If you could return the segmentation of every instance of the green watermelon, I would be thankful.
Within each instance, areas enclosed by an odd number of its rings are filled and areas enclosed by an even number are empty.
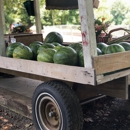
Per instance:
[[[100,42],[98,43],[97,44],[97,48],[99,48],[102,52],[102,54],[105,54],[105,50],[108,46],[106,43]]]
[[[74,49],[77,53],[77,66],[80,66],[80,62],[79,64],[80,60],[79,62],[80,57],[79,56],[79,52],[82,48],[82,44],[80,43],[72,43],[68,46]]]
[[[48,43],[57,42],[61,44],[63,43],[63,38],[61,34],[57,32],[50,32],[50,34],[49,32],[45,38],[44,43]]]
[[[69,47],[62,47],[59,49],[58,50],[54,55],[53,57],[54,63],[58,64],[71,65],[76,65],[77,63],[77,53],[73,48]]]
[[[37,61],[46,62],[53,63],[53,56],[55,53],[57,51],[51,48],[48,48],[44,50],[44,51],[39,53],[37,57]]]
[[[97,55],[102,55],[102,51],[98,48],[97,49]]]
[[[83,49],[81,49],[78,54],[79,62],[79,66],[84,67],[84,60]]]
[[[55,46],[55,45],[48,43],[44,43],[43,45],[38,48],[37,53],[37,54],[48,48],[52,48],[52,50]]]
[[[19,45],[21,46],[16,47],[13,52],[13,58],[24,59],[26,59],[31,60],[33,57],[33,53],[31,49],[27,46],[23,45]]]
[[[61,46],[63,45],[59,46],[56,46],[53,48],[57,51],[61,48],[66,46]]]
[[[124,47],[125,51],[129,51],[130,49],[130,43],[126,42],[122,42],[118,43],[118,44]]]
[[[125,50],[121,45],[117,44],[112,44],[108,46],[105,51],[105,54],[108,54],[120,52],[124,52]]]
[[[37,60],[37,52],[38,48],[43,44],[41,42],[35,41],[36,42],[32,42],[29,46],[33,53],[33,59],[36,60]]]
[[[20,45],[24,45],[25,44],[18,42],[17,42],[10,44],[6,49],[6,56],[9,57],[13,57],[13,52],[16,47]]]
[[[56,46],[61,46],[61,44],[57,42],[53,42],[49,44],[52,44]]]
[[[42,45],[43,43],[40,41],[35,41],[29,44],[38,44]]]
[[[80,43],[73,43],[68,46],[71,47],[78,53],[82,48],[82,44]]]

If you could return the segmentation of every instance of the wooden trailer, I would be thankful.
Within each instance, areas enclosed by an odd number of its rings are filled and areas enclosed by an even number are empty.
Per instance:
[[[112,54],[97,56],[96,41],[94,27],[93,2],[90,0],[78,0],[78,5],[80,14],[82,35],[82,41],[84,57],[84,61],[85,67],[80,67],[49,63],[40,62],[21,59],[8,58],[4,56],[5,51],[4,44],[4,39],[2,39],[3,32],[0,31],[1,35],[0,40],[0,72],[2,72],[29,78],[45,81],[37,87],[33,95],[32,101],[32,105],[33,119],[37,130],[82,130],[83,120],[83,116],[80,102],[81,103],[84,100],[89,98],[100,94],[105,95],[127,99],[129,98],[128,77],[130,73],[130,60],[129,62],[130,53],[129,51],[120,53]],[[0,16],[1,23],[2,23],[1,14]],[[1,29],[3,24],[0,24]]]

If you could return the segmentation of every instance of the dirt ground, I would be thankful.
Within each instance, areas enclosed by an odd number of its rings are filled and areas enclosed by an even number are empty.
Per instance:
[[[83,130],[130,130],[130,102],[126,100],[119,99],[117,98],[106,97],[93,102],[92,102],[82,106],[84,115],[84,121]],[[0,130],[35,130],[35,128],[33,124],[33,121],[20,115],[13,112],[7,109],[0,106]]]

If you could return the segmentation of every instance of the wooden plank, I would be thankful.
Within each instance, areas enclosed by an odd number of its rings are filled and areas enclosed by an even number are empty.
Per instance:
[[[128,52],[122,52],[118,53],[110,54],[99,56],[93,58],[94,67],[96,72],[96,75],[100,75],[101,74],[110,72],[123,69],[125,68],[129,68],[130,66],[130,61],[129,59],[130,55],[130,51],[126,51]]]
[[[84,63],[86,68],[92,68],[92,61],[91,56],[93,56],[97,55],[96,44],[96,40],[94,26],[94,21],[93,6],[93,1],[91,0],[78,0],[79,10],[80,15],[81,27],[82,39],[83,49],[84,59]]]
[[[45,76],[41,76],[33,74],[29,74],[29,73],[22,72],[11,70],[0,68],[0,72],[13,75],[16,76],[18,76],[27,78],[39,80],[43,81],[47,81],[54,80],[54,78],[50,78]]]
[[[17,42],[21,42],[28,46],[29,46],[29,44],[35,41],[39,41],[43,42],[43,38],[42,34],[31,34],[27,35],[14,35],[14,39],[15,37]]]
[[[57,79],[66,81],[75,82],[83,84],[88,84],[95,85],[95,74],[94,69],[89,69],[82,67],[70,66],[58,64],[50,63],[41,62],[28,60],[21,59],[17,59],[4,57],[1,56],[0,59],[0,68],[2,69],[13,70],[11,71],[21,72],[26,74],[37,75],[45,77]]]
[[[5,50],[6,46],[5,48],[6,44],[5,46],[4,36],[4,32],[3,29],[4,31],[3,25],[4,25],[3,21],[4,23],[3,18],[3,13],[4,15],[3,6],[3,0],[0,0],[0,54],[1,56],[5,56]]]
[[[99,94],[103,95],[112,96],[110,97],[115,97],[119,98],[128,99],[128,86],[127,77],[121,77],[123,78],[116,79],[102,84],[94,86],[90,85],[82,85],[78,84],[76,87],[76,90],[75,90],[78,97],[79,97],[80,101],[83,100],[84,100],[91,97],[99,95]]]
[[[118,72],[108,75],[103,76],[105,75],[98,75],[96,80],[97,82],[97,84],[102,84],[106,82],[114,80],[122,77],[127,76],[130,74],[130,69],[126,69],[128,70],[125,70]],[[130,82],[130,78],[128,81],[128,85]]]
[[[26,45],[29,46],[29,44],[35,41],[39,41],[43,42],[43,38],[42,34],[10,34],[9,35],[5,35],[4,34],[5,39],[8,39],[6,40],[10,42],[9,37],[9,36],[10,35],[10,39],[11,38],[15,38],[17,42],[21,42]]]

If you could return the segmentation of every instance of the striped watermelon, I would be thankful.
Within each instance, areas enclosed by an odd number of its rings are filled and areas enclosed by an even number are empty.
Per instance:
[[[105,51],[105,54],[108,54],[120,52],[124,52],[125,50],[121,45],[117,44],[112,44],[108,46]]]
[[[42,42],[36,41],[34,42],[32,42],[29,46],[33,53],[33,59],[36,60],[37,58],[37,51],[42,44]]]
[[[84,60],[83,49],[81,49],[78,54],[79,62],[79,66],[84,67]]]
[[[82,44],[80,43],[73,43],[68,46],[71,47],[78,53],[82,48]]]
[[[20,45],[24,45],[24,44],[20,42],[16,42],[11,44],[6,48],[6,56],[9,57],[13,57],[13,53],[14,49]]]
[[[19,45],[21,46],[16,47],[13,52],[13,58],[24,59],[26,59],[31,60],[33,57],[33,53],[31,49],[27,46],[23,45]]]
[[[57,32],[50,32],[50,34],[49,32],[45,38],[44,43],[48,43],[57,42],[61,44],[63,43],[63,38],[61,34]]]
[[[53,42],[49,44],[52,44],[56,46],[61,46],[61,44],[57,42]]]
[[[52,50],[55,46],[55,45],[48,43],[44,43],[43,45],[38,48],[37,53],[37,54],[43,51],[48,48],[52,48]]]
[[[102,52],[102,54],[105,54],[105,50],[108,46],[106,43],[100,42],[98,43],[97,44],[97,48],[99,48]]]
[[[125,51],[129,51],[130,49],[130,43],[126,42],[120,42],[119,45],[123,46],[125,50]]]
[[[54,55],[53,57],[54,63],[58,64],[71,65],[77,65],[77,53],[73,48],[69,47],[62,47],[59,49],[58,50]]]
[[[51,48],[48,48],[38,54],[37,59],[37,61],[46,62],[53,63],[53,56],[55,53],[57,51]]]

